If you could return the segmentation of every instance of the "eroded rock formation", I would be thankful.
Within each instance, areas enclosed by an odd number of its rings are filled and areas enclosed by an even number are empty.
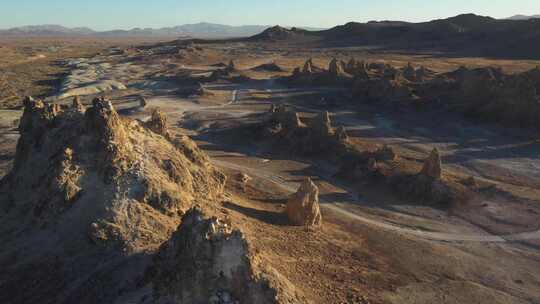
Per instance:
[[[271,120],[280,124],[285,128],[289,130],[293,130],[303,125],[299,117],[297,112],[287,109],[286,106],[281,104],[281,105],[276,106],[271,109]]]
[[[302,73],[307,74],[312,74],[313,72],[313,63],[312,58],[309,58],[304,64],[303,68],[302,69]]]
[[[415,69],[410,62],[409,62],[403,71],[403,77],[408,80],[411,81],[416,81],[416,71]]]
[[[250,251],[248,244],[243,233],[233,228],[231,224],[214,217],[210,218],[206,217],[200,208],[194,208],[187,212],[183,218],[182,223],[169,241],[163,244],[154,259],[154,264],[147,273],[147,282],[152,283],[154,290],[154,298],[163,303],[279,303],[306,303],[305,298],[296,291],[290,282],[273,271],[268,271],[260,269],[258,260]]]
[[[330,136],[334,134],[334,130],[332,127],[329,112],[325,111],[320,113],[314,118],[312,125],[312,129],[313,127],[314,131],[319,133],[321,137],[328,136]]]
[[[165,138],[153,136],[154,132],[166,131],[164,114],[153,114],[154,123],[148,126],[152,131],[138,121],[122,119],[106,99],[94,99],[92,107],[88,108],[84,114],[79,111],[62,111],[57,107],[38,100],[27,99],[23,116],[20,123],[21,138],[18,143],[15,162],[12,170],[2,181],[0,187],[3,193],[10,193],[0,198],[0,206],[7,211],[28,212],[35,222],[49,223],[59,221],[62,214],[68,213],[74,218],[81,216],[77,210],[88,208],[85,218],[69,230],[87,230],[92,222],[100,222],[99,226],[106,230],[115,226],[116,239],[126,246],[134,248],[139,246],[137,237],[158,237],[163,234],[155,229],[146,230],[145,225],[135,228],[117,220],[121,210],[114,209],[126,204],[141,217],[148,216],[152,212],[166,216],[187,210],[195,199],[200,196],[216,197],[223,187],[224,176],[208,164],[195,163]],[[153,214],[154,220],[147,220],[147,225],[162,225]],[[33,185],[33,191],[27,191],[29,185]]]
[[[226,69],[228,72],[232,72],[236,71],[236,65],[234,61],[234,60],[231,59],[228,64],[226,68]]]
[[[424,162],[423,169],[422,167],[421,174],[434,179],[440,179],[442,174],[441,164],[441,160],[438,149],[434,148],[431,152],[429,156]]]
[[[344,72],[342,64],[335,58],[333,58],[329,64],[329,68],[328,70],[331,76],[334,77],[340,77],[344,76]]]
[[[76,111],[83,112],[87,109],[85,107],[82,103],[79,96],[74,96],[72,103],[72,106]]]
[[[145,124],[147,128],[148,128],[154,132],[163,136],[166,138],[170,138],[170,136],[167,124],[167,118],[164,114],[159,108],[156,108],[152,110],[151,118]]]
[[[290,197],[287,203],[286,212],[290,222],[295,225],[306,226],[313,226],[317,227],[322,225],[322,217],[320,212],[319,199],[319,188],[314,184],[310,178],[306,178],[302,183],[297,192]]]
[[[250,176],[245,173],[239,173],[237,176],[237,178],[243,191],[245,192],[247,189],[248,182],[252,180],[252,179]]]
[[[302,68],[296,68],[290,77],[286,77],[281,80],[300,85],[346,85],[352,81],[352,76],[345,72],[349,64],[335,58],[329,63],[328,69],[325,69],[314,66],[312,59],[310,57],[304,64]]]
[[[353,96],[362,102],[397,102],[413,104],[417,106],[430,106],[435,104],[450,107],[460,111],[470,117],[477,117],[483,120],[496,121],[507,125],[528,126],[539,126],[538,119],[540,112],[540,69],[535,69],[521,73],[509,74],[504,73],[502,69],[490,67],[470,69],[463,66],[454,71],[443,73],[437,73],[422,66],[415,68],[410,63],[402,69],[398,69],[387,64],[379,63],[371,63],[369,73],[358,69],[352,70],[353,60],[345,67],[348,73],[355,76],[352,86]]]
[[[149,265],[143,260],[168,239],[178,224],[180,217],[196,203],[212,206],[221,197],[226,177],[214,168],[190,138],[173,138],[172,142],[152,131],[142,122],[120,117],[110,102],[103,98],[95,99],[84,113],[73,107],[63,109],[39,100],[27,98],[19,129],[21,133],[12,170],[0,182],[0,229],[4,232],[0,236],[1,242],[11,244],[9,250],[0,252],[0,265],[3,270],[0,276],[0,302],[24,303],[31,299],[44,299],[52,303],[114,303],[121,293],[138,288],[134,283]],[[11,255],[24,256],[25,260],[15,264],[6,262]],[[13,288],[23,282],[27,282],[30,275],[38,284],[27,284],[22,288]]]

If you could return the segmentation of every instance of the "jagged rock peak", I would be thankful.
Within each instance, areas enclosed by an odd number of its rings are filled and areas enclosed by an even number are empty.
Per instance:
[[[190,210],[183,216],[182,223],[168,242],[164,243],[155,257],[153,266],[147,274],[147,281],[154,287],[154,298],[168,300],[163,302],[172,303],[260,303],[265,304],[275,303],[278,297],[288,303],[303,303],[302,297],[290,296],[293,292],[285,290],[290,282],[277,280],[273,277],[257,272],[255,260],[249,250],[249,246],[242,232],[237,229],[232,229],[231,225],[215,217],[209,218],[197,207]]]
[[[25,102],[25,110],[20,123],[20,134],[13,168],[0,183],[0,192],[9,194],[0,197],[0,209],[16,209],[23,213],[28,212],[46,222],[59,220],[57,216],[70,210],[73,205],[102,211],[106,208],[112,212],[121,204],[128,202],[130,207],[138,210],[149,224],[157,213],[174,214],[187,209],[195,199],[217,197],[221,192],[225,177],[209,164],[204,153],[198,149],[193,141],[188,138],[176,138],[174,143],[160,136],[156,136],[139,121],[120,117],[110,102],[103,98],[96,98],[84,114],[77,111],[62,111],[41,101],[27,98]],[[95,231],[102,231],[121,226],[127,234],[138,234],[146,228],[123,227],[124,222],[104,218],[102,213],[99,219],[113,222],[112,226],[97,225]],[[110,240],[110,232],[96,232],[94,239]],[[90,224],[84,218],[79,228],[86,229]],[[130,242],[128,236],[118,236],[114,239]],[[154,115],[162,126],[162,115]],[[33,191],[28,191],[28,185],[32,185]],[[71,215],[76,218],[81,214]]]

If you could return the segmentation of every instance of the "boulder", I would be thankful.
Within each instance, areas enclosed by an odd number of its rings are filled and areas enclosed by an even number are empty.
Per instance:
[[[441,159],[437,148],[434,148],[431,152],[429,156],[424,162],[423,169],[422,167],[421,173],[422,175],[435,179],[440,179],[442,175],[441,163]]]
[[[314,184],[310,178],[306,178],[301,185],[296,193],[291,196],[287,202],[286,211],[289,220],[293,225],[306,226],[322,226],[322,218],[319,203],[319,188]]]

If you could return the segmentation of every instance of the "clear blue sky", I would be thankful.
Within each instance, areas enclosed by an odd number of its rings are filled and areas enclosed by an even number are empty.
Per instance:
[[[97,30],[104,30],[116,28],[128,29],[134,27],[163,27],[203,21],[235,25],[251,24],[329,27],[350,21],[389,20],[422,21],[447,17],[468,12],[500,18],[518,14],[540,14],[540,0],[357,0],[0,0],[0,29],[24,25],[47,24],[59,24],[71,27],[80,26],[87,26]]]

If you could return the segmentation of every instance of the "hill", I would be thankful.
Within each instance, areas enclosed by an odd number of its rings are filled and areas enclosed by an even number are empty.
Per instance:
[[[17,27],[4,30],[0,30],[0,36],[35,36],[40,37],[63,36],[79,36],[102,37],[145,37],[152,36],[175,37],[189,37],[210,39],[214,39],[238,37],[249,37],[265,30],[270,26],[264,25],[250,25],[234,26],[202,22],[201,23],[180,25],[171,27],[155,28],[135,28],[128,30],[120,30],[96,31],[86,27],[70,28],[59,25],[36,25]],[[314,28],[307,28],[313,30],[318,30]]]
[[[500,20],[488,17],[471,14],[463,14],[451,18],[434,20],[428,22],[416,23],[397,21],[373,21],[365,23],[352,22],[329,29],[320,31],[290,30],[274,27],[247,39],[247,41],[268,42],[297,43],[303,41],[308,41],[312,44],[321,47],[375,47],[384,50],[445,52],[463,56],[483,56],[521,58],[537,58],[540,53],[540,19],[520,20]]]

